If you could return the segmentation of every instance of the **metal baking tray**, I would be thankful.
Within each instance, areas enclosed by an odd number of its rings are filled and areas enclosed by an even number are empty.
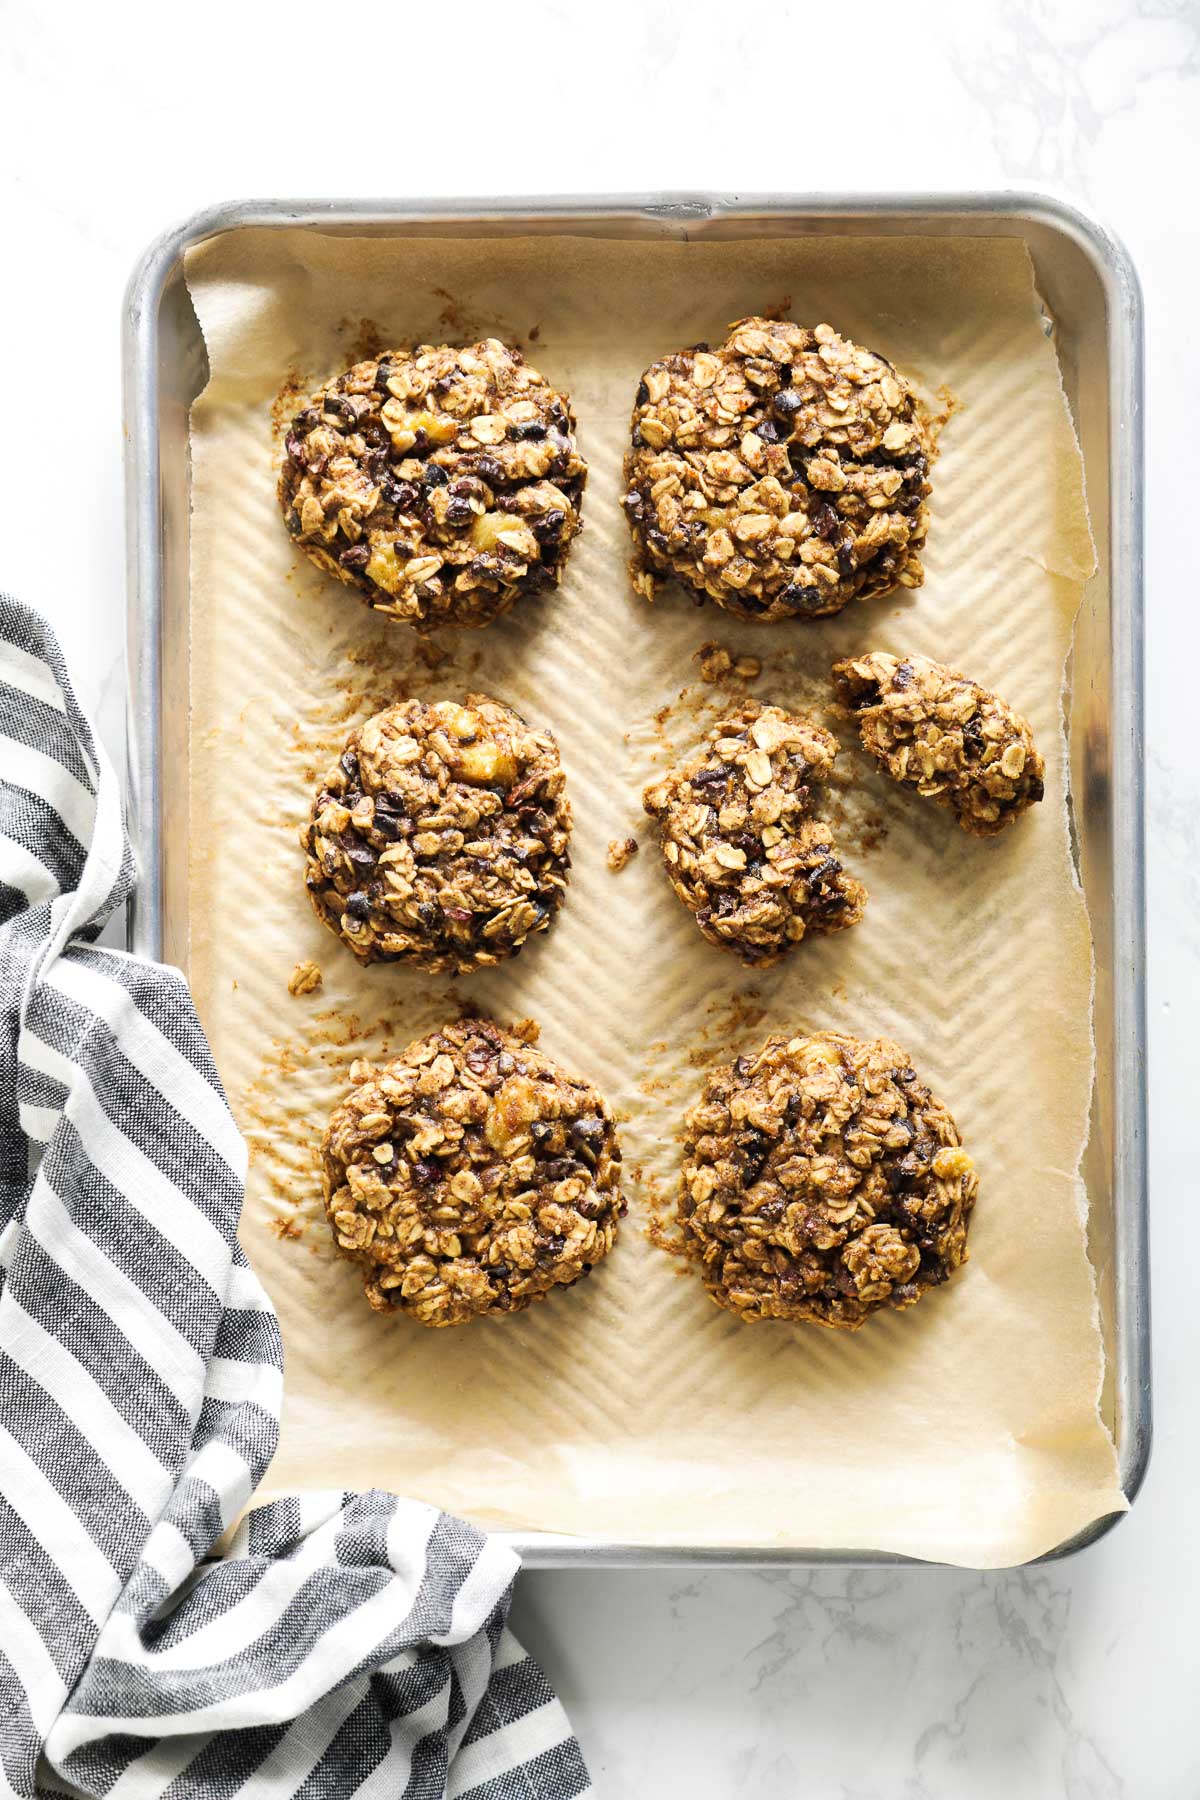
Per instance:
[[[1132,1502],[1146,1472],[1151,1434],[1147,1218],[1142,676],[1142,307],[1137,277],[1125,250],[1099,223],[1056,197],[1019,191],[952,195],[672,195],[514,200],[253,202],[225,204],[202,212],[152,245],[133,274],[125,302],[123,333],[127,470],[129,820],[142,875],[129,920],[129,946],[141,955],[186,964],[188,797],[164,777],[186,751],[188,724],[189,519],[189,407],[207,380],[205,348],[182,273],[186,250],[212,236],[252,228],[284,228],[358,236],[586,235],[611,238],[728,240],[766,235],[1017,237],[1029,248],[1080,439],[1099,566],[1085,593],[1073,652],[1068,710],[1074,843],[1094,935],[1096,1067],[1090,1140],[1084,1165],[1090,1197],[1089,1246],[1096,1273],[1107,1369],[1101,1408],[1115,1438],[1122,1489]],[[530,1565],[731,1564],[835,1565],[906,1561],[900,1556],[855,1552],[644,1546],[557,1536],[508,1534]],[[1063,1557],[1099,1539],[1122,1514],[1100,1519],[1049,1554]]]

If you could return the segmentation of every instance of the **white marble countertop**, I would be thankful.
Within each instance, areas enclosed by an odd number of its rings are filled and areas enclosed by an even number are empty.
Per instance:
[[[121,292],[136,255],[160,229],[214,200],[249,195],[928,188],[1052,184],[1080,198],[1125,237],[1145,284],[1149,336],[1148,609],[1150,980],[1157,1445],[1138,1507],[1102,1544],[1067,1564],[988,1576],[948,1571],[534,1573],[521,1579],[515,1622],[565,1696],[603,1799],[776,1800],[1189,1800],[1200,1792],[1200,1735],[1195,1726],[1200,1576],[1190,1495],[1200,1473],[1192,1378],[1199,1329],[1184,1224],[1196,1186],[1186,1142],[1196,1064],[1188,1021],[1200,1008],[1200,764],[1187,737],[1197,707],[1184,673],[1200,639],[1193,616],[1200,353],[1194,315],[1200,239],[1191,187],[1200,150],[1200,6],[1190,0],[872,0],[842,10],[788,0],[732,8],[715,0],[611,0],[586,8],[555,0],[507,9],[467,0],[454,7],[265,7],[212,0],[204,9],[11,0],[0,11],[0,194],[8,248],[0,290],[4,414],[0,469],[5,518],[0,583],[55,620],[83,695],[120,755],[124,586],[118,323]],[[74,402],[50,421],[45,397],[69,384]]]

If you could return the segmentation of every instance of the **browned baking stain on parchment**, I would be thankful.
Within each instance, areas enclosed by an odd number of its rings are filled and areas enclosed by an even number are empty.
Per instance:
[[[388,341],[378,324],[369,317],[353,318],[344,317],[337,322],[335,329],[344,339],[344,351],[348,367],[360,362],[377,359],[382,351],[399,349],[403,346]]]
[[[281,441],[295,416],[307,403],[312,385],[302,372],[294,367],[287,371],[271,405],[270,416],[273,437],[277,443]]]

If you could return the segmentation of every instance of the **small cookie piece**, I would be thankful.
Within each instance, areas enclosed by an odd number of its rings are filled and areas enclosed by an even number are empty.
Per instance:
[[[825,323],[813,329],[753,316],[734,324],[726,341],[714,351],[704,344],[665,357],[648,368],[636,393],[623,503],[636,547],[631,569],[636,589],[651,601],[663,580],[672,575],[737,616],[759,622],[815,618],[837,613],[851,601],[922,584],[920,553],[928,529],[928,468],[935,452],[926,417],[911,387],[887,360],[842,338]]]
[[[317,915],[363,962],[400,961],[429,972],[464,972],[496,963],[518,951],[530,933],[547,929],[563,900],[568,877],[571,811],[556,743],[550,733],[530,726],[510,708],[484,695],[468,695],[464,702],[411,699],[376,715],[351,735],[317,794],[300,839],[306,854],[305,881]]]
[[[484,1020],[464,1020],[420,1039],[382,1069],[355,1062],[350,1092],[332,1114],[321,1148],[325,1208],[338,1250],[361,1266],[368,1303],[379,1312],[401,1312],[425,1326],[440,1327],[522,1310],[557,1286],[570,1286],[610,1251],[625,1207],[619,1189],[621,1154],[610,1112],[591,1084],[570,1076],[523,1038]]]
[[[758,1052],[710,1073],[701,1100],[685,1119],[685,1155],[678,1212],[685,1253],[697,1261],[711,1299],[744,1319],[802,1320],[854,1330],[874,1311],[913,1306],[930,1287],[943,1283],[967,1258],[967,1231],[979,1181],[951,1116],[916,1074],[906,1053],[889,1040],[864,1041],[835,1032],[806,1037],[771,1036]]]
[[[361,362],[320,389],[289,428],[278,493],[288,530],[313,562],[360,592],[374,609],[425,632],[443,625],[482,626],[507,610],[519,596],[559,581],[571,541],[581,527],[580,504],[588,470],[577,446],[571,404],[514,350],[494,338],[465,348],[423,345]]]
[[[998,696],[954,670],[923,657],[875,652],[835,663],[832,674],[837,697],[857,717],[863,746],[892,778],[951,809],[965,832],[980,836],[994,836],[1044,796],[1044,762],[1035,745],[1029,723]]]
[[[294,997],[306,995],[319,989],[323,981],[323,972],[319,964],[312,960],[304,960],[295,966],[287,982],[288,991]]]
[[[606,859],[609,870],[619,873],[638,852],[639,848],[637,838],[628,837],[622,840],[609,840]]]
[[[657,821],[669,879],[710,943],[730,948],[747,966],[769,966],[807,934],[840,931],[860,921],[868,895],[862,883],[845,873],[834,851],[830,825],[813,814],[812,785],[827,779],[838,751],[836,740],[823,728],[774,706],[749,702],[717,724],[700,756],[644,789],[643,807]]]

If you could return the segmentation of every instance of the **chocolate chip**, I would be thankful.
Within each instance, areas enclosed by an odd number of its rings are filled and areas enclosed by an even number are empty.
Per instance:
[[[458,527],[471,521],[474,516],[473,509],[467,499],[455,495],[448,502],[445,515],[445,523],[452,527]]]
[[[350,750],[344,750],[339,759],[340,765],[346,776],[352,780],[358,775],[359,763],[357,754]]]
[[[340,565],[348,569],[357,570],[365,569],[370,559],[370,550],[368,545],[360,542],[350,546],[340,553],[339,560]]]
[[[374,390],[382,394],[387,391],[387,382],[394,372],[394,365],[382,362],[378,366],[374,383]]]
[[[853,547],[853,540],[844,540],[837,548],[837,562],[840,575],[845,579],[856,572],[858,566],[856,554]]]
[[[634,403],[638,406],[643,406],[647,404],[649,400],[649,392],[648,387],[644,379],[639,381]]]
[[[805,883],[812,894],[828,880],[840,873],[842,866],[834,856],[826,856],[823,861],[804,875]]]
[[[795,415],[803,404],[802,396],[793,388],[785,387],[774,396],[773,403],[774,410],[787,420]]]
[[[305,460],[305,442],[293,433],[289,433],[285,441],[285,446],[289,457],[298,464],[303,464]]]
[[[365,921],[369,917],[370,907],[368,896],[365,891],[356,890],[347,897],[344,904],[344,912],[351,918],[360,922]]]
[[[494,489],[505,480],[505,470],[498,460],[493,457],[484,455],[479,457],[475,465],[475,470],[481,479]]]
[[[435,462],[430,462],[424,467],[424,480],[428,487],[439,487],[446,486],[450,479],[445,469]]]
[[[419,503],[419,492],[414,484],[384,475],[380,483],[383,498],[399,512],[406,513],[412,512]]]
[[[569,1128],[571,1137],[577,1141],[590,1145],[598,1145],[603,1138],[606,1130],[604,1119],[588,1116],[572,1121]]]
[[[422,1186],[430,1186],[439,1179],[439,1170],[437,1165],[420,1159],[412,1165],[412,1173],[418,1184]]]
[[[514,423],[509,428],[509,437],[516,441],[537,441],[546,437],[546,426],[541,422],[534,420],[525,422]]]
[[[897,666],[893,676],[891,686],[894,691],[905,691],[913,685],[915,678],[915,672],[911,663],[904,661]]]
[[[556,1183],[586,1173],[581,1164],[573,1158],[564,1157],[553,1159],[549,1159],[539,1166],[538,1173],[542,1179],[548,1182]]]
[[[544,547],[556,546],[560,543],[566,520],[566,513],[555,508],[533,522],[532,529],[536,540]]]
[[[772,1140],[760,1132],[751,1130],[735,1139],[735,1144],[742,1157],[741,1180],[743,1186],[751,1186],[757,1181],[774,1146]]]
[[[781,441],[781,434],[779,426],[772,419],[766,418],[754,427],[756,435],[766,444],[773,445]]]
[[[816,616],[822,604],[822,593],[818,587],[792,582],[776,598],[776,604],[799,616]]]
[[[832,540],[840,531],[841,521],[833,506],[826,502],[821,502],[811,511],[810,520],[818,537],[827,542]]]
[[[724,785],[733,772],[731,765],[717,765],[715,766],[702,768],[689,777],[692,787],[703,789]]]

